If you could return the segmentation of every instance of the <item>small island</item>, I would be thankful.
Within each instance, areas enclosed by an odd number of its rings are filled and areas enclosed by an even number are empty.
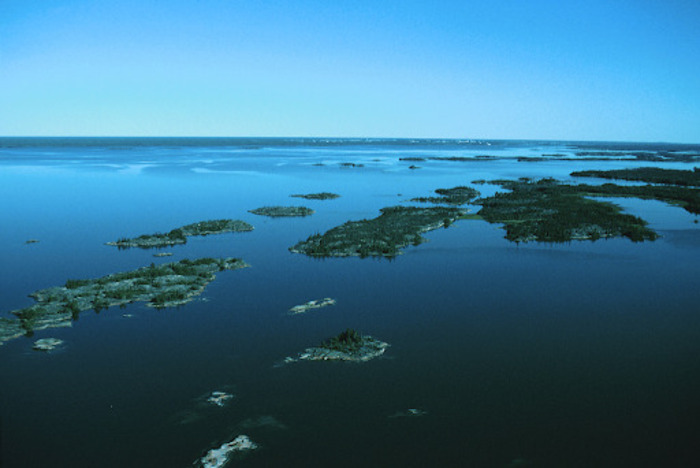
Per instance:
[[[459,186],[448,189],[441,188],[434,191],[440,196],[434,197],[419,197],[411,199],[412,202],[457,205],[462,205],[479,196],[480,194],[477,190],[471,187],[463,186]]]
[[[173,253],[171,252],[162,252],[158,253],[152,255],[155,257],[159,257],[158,258],[164,257],[168,257],[173,256]]]
[[[63,345],[64,341],[60,339],[56,338],[45,338],[34,341],[33,349],[38,351],[47,352],[53,351],[57,348]]]
[[[394,257],[400,254],[400,249],[411,244],[417,246],[426,240],[420,235],[427,231],[449,226],[457,219],[466,214],[466,210],[454,207],[433,207],[427,208],[394,206],[381,209],[382,215],[371,220],[349,221],[322,234],[315,234],[291,247],[289,251],[316,257],[339,257],[358,256],[363,258],[368,256],[381,257]]]
[[[258,445],[251,440],[247,435],[240,435],[229,442],[223,444],[219,447],[208,451],[199,461],[201,468],[222,468],[228,464],[233,454],[239,452],[246,452],[252,450],[257,449]]]
[[[220,391],[212,391],[207,397],[205,401],[209,404],[214,405],[220,407],[224,407],[228,402],[234,398],[234,395],[226,392]]]
[[[312,300],[300,305],[295,306],[289,309],[289,315],[296,315],[305,313],[311,310],[320,308],[325,307],[336,304],[336,300],[331,298],[326,297],[326,298],[316,300]]]
[[[48,328],[71,326],[72,321],[78,319],[80,312],[90,310],[97,312],[112,306],[125,306],[129,303],[144,301],[150,307],[160,308],[184,305],[203,292],[207,284],[215,279],[215,273],[226,270],[233,270],[250,266],[239,258],[201,258],[196,260],[185,259],[178,262],[168,263],[156,266],[155,264],[132,271],[113,274],[96,279],[68,280],[64,286],[38,290],[30,295],[38,303],[29,307],[12,311],[17,319],[0,318],[0,343],[19,336]]]
[[[334,193],[328,192],[319,192],[321,193],[301,194],[294,194],[290,196],[293,197],[306,199],[313,200],[326,200],[335,199],[340,197],[340,195]]]
[[[289,357],[285,358],[284,363],[290,363],[304,360],[311,361],[342,361],[365,362],[375,358],[381,356],[390,345],[367,335],[363,335],[352,329],[348,329],[338,335],[321,343],[318,347],[308,348],[295,358]]]
[[[116,241],[106,243],[106,245],[115,246],[121,249],[134,247],[143,248],[154,248],[167,247],[185,244],[188,236],[202,236],[234,232],[245,232],[254,230],[253,226],[241,220],[223,219],[217,220],[209,220],[190,224],[174,229],[167,233],[158,233],[147,235],[142,235],[135,238],[121,238]]]
[[[309,208],[301,206],[267,206],[259,208],[253,210],[249,210],[249,212],[256,215],[272,217],[304,217],[312,215],[315,211]]]

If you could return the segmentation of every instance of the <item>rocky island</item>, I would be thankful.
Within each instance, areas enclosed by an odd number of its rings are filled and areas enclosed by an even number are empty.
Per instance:
[[[328,192],[319,192],[321,193],[301,194],[294,194],[290,196],[300,198],[312,200],[324,200],[335,199],[340,197],[340,195],[334,193]]]
[[[130,302],[145,301],[149,307],[159,308],[176,306],[188,303],[203,292],[207,284],[215,279],[215,273],[226,270],[234,270],[249,266],[243,260],[236,258],[201,258],[196,260],[185,259],[178,262],[147,266],[133,271],[112,274],[97,279],[75,280],[68,280],[64,286],[38,290],[30,295],[38,303],[29,307],[13,311],[16,319],[0,318],[0,343],[34,331],[48,328],[70,326],[73,319],[77,320],[80,312],[88,310],[98,311],[113,306],[124,306]]]
[[[244,232],[254,230],[253,226],[241,220],[223,219],[218,220],[210,220],[190,224],[174,229],[167,233],[159,233],[147,235],[142,235],[135,238],[121,238],[116,241],[105,244],[121,248],[128,248],[132,247],[147,248],[167,247],[177,245],[186,244],[188,236],[202,236],[232,232]]]
[[[295,306],[289,309],[289,315],[296,315],[305,313],[311,310],[320,308],[336,304],[336,300],[331,298],[327,298],[316,300],[312,300],[300,305]]]
[[[363,257],[374,256],[393,257],[401,253],[400,249],[410,244],[418,245],[425,241],[421,234],[428,231],[448,226],[457,219],[466,214],[466,210],[453,207],[433,207],[427,208],[394,206],[381,209],[381,216],[369,220],[349,221],[322,234],[315,234],[291,247],[289,251],[317,257],[337,257],[358,256]]]
[[[39,351],[48,352],[53,351],[60,346],[63,345],[64,341],[60,339],[56,338],[44,338],[35,341],[33,347],[34,350]]]
[[[267,206],[259,208],[253,210],[249,210],[250,213],[257,215],[272,217],[303,217],[308,216],[314,213],[314,210],[306,207],[298,206]]]
[[[303,360],[312,361],[342,361],[365,362],[382,355],[390,345],[367,335],[363,335],[352,329],[348,329],[335,337],[322,342],[318,347],[308,348],[295,358],[289,357],[285,358],[284,363],[290,363]]]
[[[228,402],[234,398],[234,395],[226,392],[220,391],[214,391],[206,397],[206,403],[220,407],[224,407]]]
[[[247,435],[240,435],[229,442],[225,443],[219,447],[208,451],[206,455],[199,460],[201,468],[222,468],[228,464],[233,454],[239,452],[245,452],[259,448]]]

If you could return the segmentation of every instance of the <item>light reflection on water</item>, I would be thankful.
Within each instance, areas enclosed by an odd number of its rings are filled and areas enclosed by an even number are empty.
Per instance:
[[[425,235],[430,241],[390,261],[358,258],[317,260],[289,253],[287,248],[312,233],[324,231],[347,220],[375,217],[380,208],[478,179],[554,176],[566,180],[572,170],[631,167],[635,162],[424,161],[416,171],[396,159],[406,154],[449,155],[484,151],[484,147],[292,147],[276,146],[252,149],[187,146],[4,148],[0,174],[0,214],[6,228],[0,231],[0,300],[4,312],[33,303],[25,294],[75,278],[94,277],[154,263],[204,256],[240,256],[253,266],[245,270],[221,273],[200,298],[185,307],[156,311],[141,304],[82,314],[72,328],[37,332],[34,339],[53,335],[67,341],[64,351],[52,355],[31,352],[31,339],[18,339],[0,348],[2,456],[8,466],[187,466],[206,451],[244,431],[264,448],[239,462],[249,466],[504,466],[519,458],[540,466],[624,466],[689,461],[693,455],[700,386],[698,292],[696,285],[700,247],[696,219],[679,208],[652,201],[613,199],[629,212],[647,219],[664,237],[653,243],[635,244],[623,239],[551,245],[507,243],[499,226],[467,220]],[[200,219],[241,218],[257,227],[253,232],[192,239],[167,259],[153,258],[153,251],[135,249],[120,251],[102,244],[119,237],[168,230]],[[384,358],[364,364],[301,363],[275,368],[278,361],[351,326],[392,344]],[[197,410],[198,396],[230,387],[237,396],[231,405],[183,425],[177,416]],[[304,219],[267,219],[247,212],[263,205],[307,205],[317,212]],[[294,318],[284,314],[291,306],[324,297],[336,298],[338,304]],[[575,151],[565,146],[510,144],[498,151],[517,153]],[[343,197],[327,202],[289,198],[289,194],[334,191]],[[389,418],[411,407],[428,412],[417,418]],[[270,416],[281,425],[245,425],[245,421],[270,421]],[[340,168],[338,162],[363,162],[364,168]],[[476,187],[487,196],[497,188],[487,185]]]

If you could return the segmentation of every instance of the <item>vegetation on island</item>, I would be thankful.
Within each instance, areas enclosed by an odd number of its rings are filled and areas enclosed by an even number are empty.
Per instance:
[[[430,203],[456,205],[462,205],[479,196],[480,193],[475,188],[464,186],[459,186],[448,189],[441,188],[434,191],[440,196],[426,197],[419,197],[411,199],[412,202]]]
[[[573,240],[593,240],[610,237],[626,237],[633,241],[655,240],[658,236],[654,231],[646,227],[647,223],[642,219],[632,215],[623,213],[619,207],[611,203],[588,199],[584,196],[590,194],[587,186],[575,186],[562,184],[553,179],[544,179],[537,181],[526,179],[515,181],[493,181],[511,192],[497,192],[494,196],[476,200],[483,207],[477,214],[488,222],[504,224],[507,239],[516,242],[538,241],[543,242],[565,242]],[[605,195],[615,196],[614,192]]]
[[[320,347],[336,351],[351,352],[360,348],[364,342],[363,337],[360,333],[353,329],[348,328],[338,335],[323,342]]]
[[[250,213],[257,215],[272,217],[304,217],[313,214],[315,211],[309,208],[301,206],[266,206],[252,210],[249,210]]]
[[[420,234],[441,227],[447,227],[454,221],[466,213],[466,210],[454,207],[407,207],[395,206],[381,209],[381,215],[376,218],[357,221],[349,221],[322,234],[315,234],[291,247],[290,251],[316,257],[336,257],[357,256],[393,257],[401,253],[400,249],[411,244],[417,246],[426,240]]]
[[[389,344],[376,339],[370,336],[361,334],[355,330],[349,328],[338,335],[322,342],[318,347],[308,348],[303,352],[299,354],[297,358],[288,357],[283,361],[286,363],[296,362],[301,360],[318,361],[346,361],[365,362],[382,355],[389,346]]]
[[[661,150],[657,151],[581,151],[574,153],[580,157],[587,157],[592,156],[606,159],[633,158],[640,161],[652,161],[656,162],[667,161],[688,162],[700,160],[700,153],[694,152],[687,152],[671,150]]]
[[[223,219],[217,220],[209,220],[190,224],[174,229],[167,233],[158,233],[139,236],[135,238],[121,238],[114,242],[108,242],[107,245],[116,246],[120,248],[127,248],[134,247],[143,248],[166,247],[177,245],[186,244],[188,236],[202,236],[232,232],[244,232],[253,230],[253,226],[241,220]]]
[[[340,197],[340,195],[334,193],[328,192],[319,192],[321,193],[299,194],[294,194],[290,196],[300,198],[312,200],[324,200],[335,199]]]
[[[575,191],[584,195],[594,196],[615,197],[625,197],[645,199],[652,199],[680,206],[687,211],[694,214],[700,214],[700,189],[688,187],[673,186],[665,185],[630,185],[622,186],[610,183],[606,183],[601,185],[595,185],[581,184],[573,186]]]
[[[185,304],[204,291],[206,285],[215,279],[215,272],[243,268],[248,266],[243,260],[235,258],[202,258],[195,260],[186,259],[176,262],[159,265],[154,264],[131,271],[112,274],[96,279],[69,279],[64,286],[43,289],[30,294],[38,304],[11,312],[17,319],[0,319],[0,343],[12,338],[41,329],[65,326],[70,326],[72,320],[77,320],[81,312],[88,310],[99,312],[112,306],[120,306],[139,301],[147,302],[147,306],[159,308],[175,306]]]
[[[667,169],[652,167],[640,167],[640,168],[613,170],[592,170],[572,172],[570,176],[579,177],[590,177],[619,180],[636,181],[658,184],[673,185],[691,187],[700,187],[700,168],[696,167],[691,170],[685,170]]]
[[[403,157],[398,159],[401,161],[417,161],[417,162],[429,160],[432,161],[441,161],[464,162],[469,162],[500,159],[500,157],[491,155],[477,155],[473,156],[443,156],[421,157]]]

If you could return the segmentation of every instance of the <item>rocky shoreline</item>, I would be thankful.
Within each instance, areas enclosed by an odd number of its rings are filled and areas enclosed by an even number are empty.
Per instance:
[[[30,294],[38,304],[10,312],[18,318],[14,319],[1,318],[0,323],[0,344],[11,339],[43,329],[70,326],[82,311],[91,310],[99,311],[114,306],[120,306],[135,302],[146,302],[149,307],[162,308],[186,304],[202,293],[207,285],[215,279],[215,273],[226,270],[233,270],[248,267],[247,263],[237,258],[202,258],[195,260],[184,259],[178,262],[143,267],[136,270],[108,275],[97,279],[75,280],[68,280],[64,286],[43,289]]]

